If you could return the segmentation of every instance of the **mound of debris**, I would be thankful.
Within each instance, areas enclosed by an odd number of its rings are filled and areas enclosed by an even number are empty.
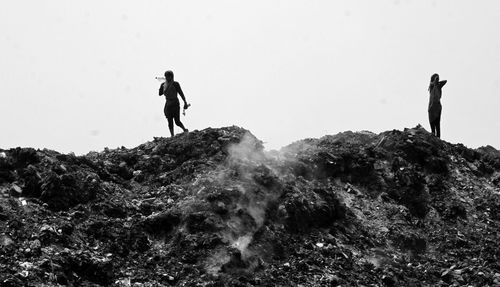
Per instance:
[[[170,138],[158,138],[132,149],[121,148],[79,156],[52,151],[21,148],[0,151],[0,286],[68,285],[73,286],[467,286],[500,286],[500,152],[489,146],[474,150],[442,141],[418,126],[404,131],[344,133],[296,142],[277,151],[265,151],[261,142],[245,129],[234,127],[196,131]]]

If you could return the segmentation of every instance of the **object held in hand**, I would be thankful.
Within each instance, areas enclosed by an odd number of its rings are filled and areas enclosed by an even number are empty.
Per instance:
[[[185,104],[183,110],[183,114],[185,117],[186,112],[185,114],[186,110],[187,109],[192,105],[190,104]]]
[[[155,77],[156,80],[164,82],[162,81],[166,81],[166,78],[164,77]]]

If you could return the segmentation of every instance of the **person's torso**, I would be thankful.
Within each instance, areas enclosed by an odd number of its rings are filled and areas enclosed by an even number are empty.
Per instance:
[[[164,84],[164,89],[163,93],[166,99],[167,103],[178,103],[177,90],[175,86],[176,86],[174,80],[173,82]]]
[[[434,86],[436,87],[432,87],[430,91],[429,108],[430,109],[433,107],[440,107],[441,105],[440,101],[442,92],[440,87],[438,86]]]

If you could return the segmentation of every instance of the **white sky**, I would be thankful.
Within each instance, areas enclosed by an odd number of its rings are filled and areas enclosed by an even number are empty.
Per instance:
[[[0,147],[30,146],[79,153],[121,146],[133,147],[157,136],[168,136],[168,126],[163,114],[164,98],[158,96],[159,82],[153,78],[172,68],[192,106],[182,121],[190,130],[234,125],[245,127],[266,143],[266,148],[278,148],[299,139],[333,134],[347,130],[368,130],[376,132],[414,126],[420,123],[429,130],[427,115],[428,94],[427,87],[432,73],[438,72],[448,83],[443,89],[442,139],[475,147],[490,144],[500,149],[500,52],[500,1],[424,1],[351,1],[269,1],[123,1],[14,1],[0,0]]]

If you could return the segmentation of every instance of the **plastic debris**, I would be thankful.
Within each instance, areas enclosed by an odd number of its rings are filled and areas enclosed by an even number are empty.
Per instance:
[[[278,151],[267,152],[260,141],[243,128],[230,127],[196,131],[170,138],[157,138],[131,149],[120,147],[80,156],[26,148],[10,149],[0,161],[0,213],[1,285],[18,286],[50,285],[97,286],[251,286],[316,286],[404,286],[410,284],[454,286],[499,286],[500,278],[497,268],[498,256],[500,201],[497,182],[500,172],[500,152],[491,148],[471,149],[435,138],[420,127],[403,131],[390,131],[379,134],[347,132],[320,138],[298,141]]]

